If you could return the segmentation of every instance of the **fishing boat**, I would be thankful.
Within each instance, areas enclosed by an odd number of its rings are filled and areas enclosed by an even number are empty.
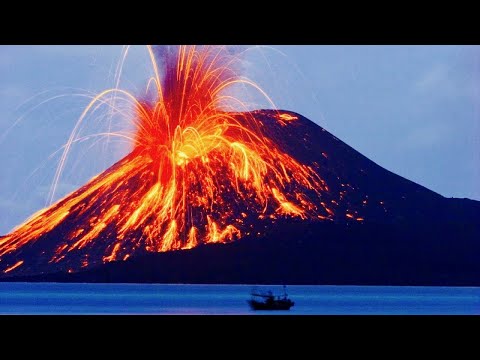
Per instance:
[[[252,310],[288,310],[295,304],[292,300],[288,298],[286,291],[286,285],[283,286],[284,291],[283,295],[274,295],[270,290],[266,292],[259,292],[255,290],[251,292],[251,299],[247,300]]]

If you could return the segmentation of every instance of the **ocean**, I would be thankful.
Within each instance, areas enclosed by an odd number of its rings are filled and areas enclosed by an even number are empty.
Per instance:
[[[215,315],[344,315],[391,315],[396,314],[429,315],[450,314],[461,315],[480,314],[480,287],[422,287],[400,286],[319,286],[287,285],[286,291],[295,304],[289,311],[252,311],[247,304],[252,289],[263,291],[271,290],[275,294],[283,294],[283,287],[279,285],[208,285],[166,284],[90,284],[48,283],[0,283],[0,314],[48,315],[96,314]]]

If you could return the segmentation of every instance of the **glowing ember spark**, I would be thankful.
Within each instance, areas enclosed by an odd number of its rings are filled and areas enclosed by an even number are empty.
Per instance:
[[[278,115],[278,119],[281,125],[284,126],[288,125],[287,122],[298,120],[298,117],[287,113],[282,113]]]
[[[0,261],[22,247],[35,245],[43,236],[64,221],[76,218],[83,220],[63,233],[59,233],[59,241],[51,251],[49,261],[71,271],[110,261],[125,260],[136,252],[154,251],[159,252],[191,248],[203,243],[225,243],[250,233],[253,220],[282,217],[299,217],[303,219],[332,219],[334,213],[320,200],[322,192],[329,189],[312,167],[300,163],[283,151],[269,138],[262,133],[262,123],[253,112],[234,112],[244,103],[227,92],[234,84],[243,84],[263,93],[254,83],[239,76],[234,70],[238,58],[229,54],[224,47],[179,46],[175,51],[166,51],[159,62],[155,54],[155,49],[148,47],[155,75],[147,86],[154,85],[155,95],[153,99],[140,99],[121,89],[112,89],[102,92],[87,106],[66,146],[55,179],[57,183],[79,124],[90,110],[112,93],[121,95],[134,106],[136,115],[132,120],[135,128],[134,134],[120,135],[131,140],[133,148],[131,153],[105,172],[93,178],[83,187],[49,207],[36,214],[0,241]],[[277,120],[285,127],[299,117],[286,113],[278,113]],[[5,274],[23,264],[19,261],[13,265],[0,262]],[[92,251],[94,244],[102,250]]]
[[[19,261],[13,265],[9,267],[4,270],[4,273],[7,273],[17,268],[22,265],[24,261],[22,260]]]

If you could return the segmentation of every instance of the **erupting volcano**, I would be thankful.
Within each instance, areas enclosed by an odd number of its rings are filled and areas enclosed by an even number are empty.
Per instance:
[[[321,199],[328,186],[318,173],[318,164],[302,164],[286,153],[264,130],[265,124],[256,112],[237,113],[229,110],[242,105],[241,100],[227,93],[231,85],[242,84],[260,90],[254,83],[237,75],[234,70],[237,57],[228,54],[225,47],[206,47],[183,46],[163,51],[159,60],[153,48],[149,48],[155,75],[151,80],[156,92],[153,100],[139,100],[129,93],[118,89],[108,90],[99,95],[88,107],[86,112],[110,92],[115,91],[124,95],[135,105],[135,134],[110,134],[129,138],[133,145],[133,150],[129,155],[73,193],[50,207],[41,211],[0,241],[0,267],[4,273],[28,271],[29,267],[74,271],[104,262],[126,259],[139,252],[161,252],[194,247],[203,243],[226,242],[241,238],[242,234],[260,231],[253,225],[260,219],[275,219],[282,216],[317,219],[333,219],[334,213]],[[298,117],[286,112],[276,112],[273,117],[278,126],[290,126]],[[33,264],[21,256],[32,251],[38,251]],[[74,137],[66,145],[61,161],[62,166]],[[46,240],[53,231],[59,231],[54,243]],[[61,169],[61,165],[56,175],[57,182]]]
[[[247,107],[241,99],[233,95],[232,87],[241,85],[268,97],[255,83],[239,75],[236,69],[240,57],[229,54],[226,47],[208,46],[182,46],[166,49],[147,47],[155,74],[147,84],[146,96],[140,98],[118,88],[106,90],[93,99],[80,118],[79,124],[88,112],[102,104],[108,104],[108,95],[114,94],[134,106],[133,132],[107,134],[127,139],[133,148],[129,154],[76,191],[37,213],[0,240],[0,276],[5,278],[53,273],[74,273],[115,261],[122,262],[149,254],[196,248],[204,244],[232,242],[246,238],[264,241],[263,236],[276,227],[291,224],[311,225],[328,223],[354,228],[358,225],[373,224],[435,223],[467,221],[474,222],[479,213],[478,203],[469,204],[452,201],[385,170],[363,156],[317,125],[297,113],[277,110],[246,111]],[[65,147],[55,176],[53,190],[57,184],[70,148],[75,141],[77,125]],[[321,230],[316,241],[322,241]]]

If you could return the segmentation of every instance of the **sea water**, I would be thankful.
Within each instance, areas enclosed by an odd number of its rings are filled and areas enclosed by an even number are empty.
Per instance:
[[[277,295],[283,295],[283,287],[279,285],[197,285],[175,284],[80,284],[58,283],[0,283],[0,314],[123,314],[234,315],[254,315],[258,314],[293,315],[350,315],[373,314],[389,315],[394,314],[480,314],[480,287],[422,287],[400,286],[317,286],[287,285],[286,289],[289,297],[296,303],[289,311],[254,311],[250,309],[247,302],[253,289],[264,291],[270,290]]]

